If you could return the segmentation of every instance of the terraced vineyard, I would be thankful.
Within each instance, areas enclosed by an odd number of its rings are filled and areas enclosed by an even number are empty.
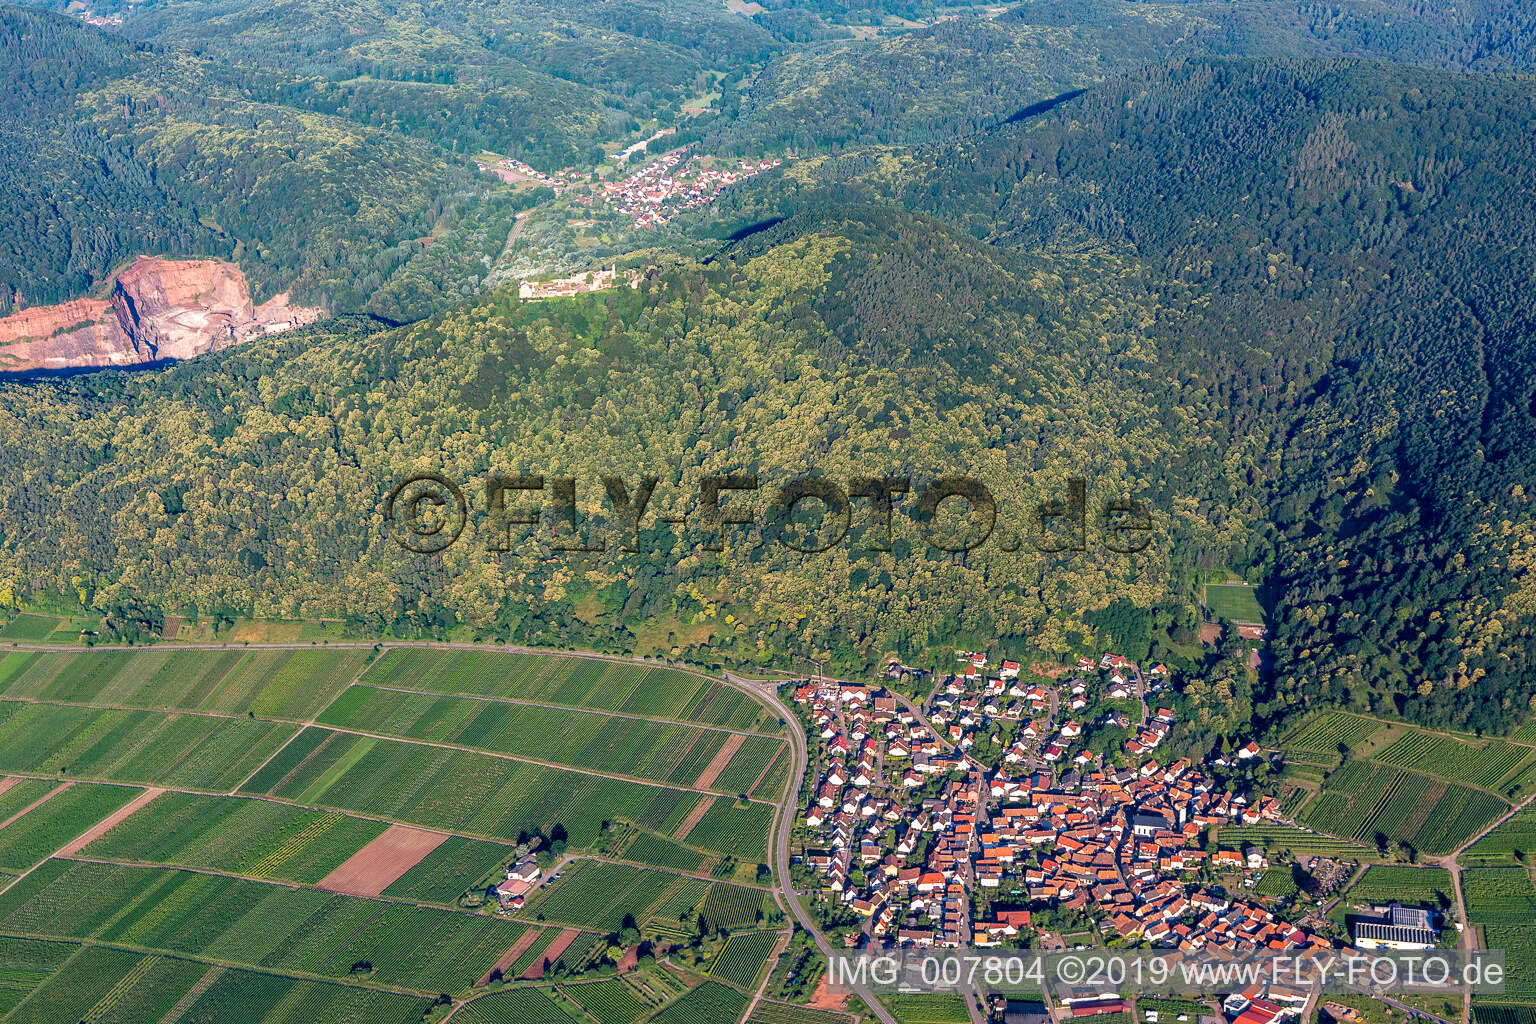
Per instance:
[[[685,872],[694,872],[700,869],[705,859],[703,855],[670,841],[662,839],[651,834],[637,831],[631,840],[624,845],[619,855],[622,859],[644,863]]]
[[[762,1001],[748,1018],[746,1024],[848,1024],[849,1018],[841,1014],[787,1004]]]
[[[650,1013],[653,1008],[651,1004],[641,999],[637,992],[622,980],[612,979],[588,984],[570,985],[561,988],[561,992],[581,1006],[583,1010],[601,1024],[633,1024]]]
[[[484,877],[515,862],[516,848],[508,845],[452,836],[383,891],[383,895],[390,898],[414,900],[445,905],[451,905],[474,884]]]
[[[777,729],[761,705],[736,688],[673,669],[559,656],[470,651],[397,650],[388,652],[365,674],[362,681],[373,685],[437,693],[511,698],[559,706],[642,715],[745,730],[764,724]]]
[[[224,714],[304,720],[315,714],[364,669],[371,655],[360,650],[150,651],[15,652],[0,656],[0,695],[21,698],[163,710],[194,710]]]
[[[1536,856],[1536,807],[1526,807],[1479,840],[1461,855],[1463,865],[1511,863],[1524,863]]]
[[[256,878],[314,884],[387,829],[386,823],[259,800],[166,792],[81,851],[87,857],[217,870]]]
[[[1508,806],[1487,792],[1370,762],[1348,761],[1329,777],[1318,797],[1309,803],[1301,814],[1302,825],[1366,843],[1376,843],[1378,835],[1389,841],[1404,840],[1426,854],[1441,854],[1454,849],[1503,813]]]
[[[1254,845],[1275,853],[1287,853],[1303,856],[1314,855],[1354,859],[1369,851],[1365,846],[1351,841],[1279,823],[1262,823],[1254,826],[1240,825],[1221,826],[1217,834],[1217,841],[1223,848],[1240,849],[1246,845]]]
[[[717,955],[706,972],[709,977],[749,989],[757,977],[766,967],[771,953],[779,937],[775,932],[754,932],[734,934]]]
[[[705,918],[711,930],[725,929],[732,930],[753,925],[760,919],[765,899],[765,891],[720,882],[711,885],[709,893],[700,907],[700,912]]]
[[[460,1014],[471,1024],[577,1024],[579,1023],[540,989],[519,988],[483,997],[470,1002]]]
[[[0,770],[44,774],[66,774],[70,778],[160,784],[222,792],[230,790],[280,748],[296,730],[292,725],[240,718],[218,718],[196,715],[53,706],[0,701]]]
[[[652,1024],[719,1024],[723,1022],[739,1020],[743,1016],[749,1001],[747,997],[732,989],[718,983],[706,981],[685,994],[651,1018]]]
[[[1536,770],[1536,749],[1496,739],[1487,740],[1479,744],[1468,743],[1448,736],[1412,729],[1372,756],[1379,762],[1417,770],[1439,777],[1498,792],[1514,800],[1530,789]]]
[[[0,932],[27,937],[0,940],[0,1017],[57,1024],[93,1021],[415,1024],[437,992],[464,993],[506,956],[505,976],[534,975],[553,951],[567,968],[581,968],[601,937],[633,913],[653,934],[669,928],[686,939],[705,910],[715,931],[754,927],[764,912],[764,890],[657,869],[749,875],[763,859],[788,756],[778,723],[746,694],[690,674],[642,666],[473,652],[391,652],[369,669],[366,650],[161,650],[0,653],[0,769],[48,776],[0,781],[0,862]],[[516,843],[533,831],[562,839],[573,853],[597,847],[649,867],[576,860],[523,911],[549,922],[521,943],[529,924],[457,909],[460,896],[517,859]],[[601,1024],[630,1024],[642,1018],[710,1019],[741,996],[713,983],[658,1010],[683,988],[650,997],[617,980],[581,993]],[[459,1013],[470,1021],[569,1021],[576,1010],[540,990],[518,988],[476,1001]],[[775,937],[763,932],[728,941],[715,967],[722,980],[750,984]],[[149,786],[167,787],[68,858],[49,860]],[[378,688],[380,681],[445,686],[465,693],[406,693]],[[352,731],[300,725],[310,715]],[[457,834],[431,836],[393,823]],[[762,800],[739,800],[735,794],[757,789]],[[530,698],[573,707],[538,708]]]
[[[663,872],[598,861],[583,860],[574,862],[563,875],[528,904],[526,913],[551,922],[585,926],[607,932],[618,931],[626,915],[631,915],[638,922],[644,921],[654,909],[683,888],[688,879]]]
[[[1536,889],[1533,885],[1531,871],[1526,868],[1476,868],[1463,871],[1462,884],[1468,918],[1482,929],[1483,948],[1505,950],[1506,981],[1504,994],[1489,997],[1488,1001],[1499,1004],[1536,1005],[1536,934],[1532,933],[1530,923],[1536,916]],[[1480,996],[1475,1002],[1484,1002]]]
[[[104,1024],[112,1021],[193,1024],[233,1021],[250,1024],[418,1024],[429,1003],[428,999],[216,966],[193,960],[153,955],[103,947],[81,947],[75,944],[8,939],[0,941],[0,961],[6,969],[0,1003],[10,1014],[6,1020],[36,1024],[71,1024],[81,1021]]]
[[[1396,902],[1403,904],[1447,908],[1454,904],[1453,887],[1449,871],[1441,868],[1388,865],[1377,864],[1369,866],[1358,882],[1348,890],[1347,897],[1351,902],[1381,904]]]
[[[0,896],[0,933],[80,939],[215,958],[231,963],[349,979],[364,964],[369,981],[425,992],[462,991],[486,974],[526,926],[482,916],[408,906],[239,879],[174,870],[55,860],[44,864]]]
[[[271,795],[300,803],[362,813],[472,836],[510,840],[537,827],[549,835],[557,824],[566,831],[572,849],[589,849],[599,840],[604,821],[649,821],[656,806],[680,822],[699,799],[697,795],[654,785],[611,779],[482,754],[333,732],[317,727],[306,730],[241,788],[244,793]],[[774,807],[759,802],[739,809],[722,797],[688,836],[687,843],[713,852],[760,860],[764,854]]]
[[[882,1000],[901,1024],[968,1024],[970,1018],[963,1000],[958,996],[934,994],[888,996]],[[1095,1020],[1103,1020],[1108,1018],[1100,1017]]]
[[[1301,753],[1322,754],[1334,759],[1338,758],[1340,745],[1352,750],[1357,749],[1372,735],[1384,727],[1384,723],[1338,711],[1323,711],[1305,719],[1283,738],[1281,744],[1286,750]]]
[[[447,697],[355,686],[347,690],[318,717],[318,723],[345,729],[455,745],[605,772],[693,786],[703,768],[732,735],[721,730],[589,712],[557,709],[478,698]],[[711,787],[722,792],[738,792],[751,786],[784,743],[767,737],[749,737]]]
[[[0,1017],[9,1012],[33,991],[49,979],[80,948],[72,944],[17,938],[0,938]]]
[[[142,790],[122,786],[79,784],[62,789],[0,831],[0,867],[23,871],[42,861],[140,794]]]

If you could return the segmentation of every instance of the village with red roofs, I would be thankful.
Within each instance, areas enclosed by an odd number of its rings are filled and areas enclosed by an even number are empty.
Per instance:
[[[1113,652],[1026,679],[1019,663],[961,650],[954,669],[943,679],[892,661],[884,673],[891,689],[815,678],[797,684],[792,693],[813,741],[813,785],[798,822],[800,876],[829,931],[857,950],[952,948],[1060,950],[1101,944],[1229,953],[1331,950],[1349,943],[1320,913],[1289,920],[1274,903],[1245,889],[1270,863],[1259,846],[1223,847],[1215,840],[1222,827],[1286,823],[1276,797],[1248,791],[1231,781],[1267,757],[1257,742],[1241,742],[1203,764],[1158,756],[1175,724],[1169,669],[1159,663],[1146,669]],[[1309,993],[1276,987],[1232,994],[1223,1009],[1236,1024],[1267,1024],[1301,1013]],[[1108,1014],[1127,1009],[1122,999],[1084,998],[1052,1009],[1058,1017]],[[929,696],[919,704],[901,694],[915,690]]]

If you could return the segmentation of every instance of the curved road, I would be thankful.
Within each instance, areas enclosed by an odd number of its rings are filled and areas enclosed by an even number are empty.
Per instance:
[[[829,942],[819,929],[814,919],[801,903],[794,889],[790,869],[790,839],[798,806],[798,795],[809,767],[809,753],[804,731],[797,716],[779,697],[775,683],[754,681],[727,671],[723,673],[728,681],[751,692],[768,703],[786,721],[795,758],[795,769],[792,773],[790,786],[774,836],[772,856],[780,894],[791,916],[811,936],[822,953],[831,960],[832,950]],[[855,983],[848,986],[868,1007],[871,1013],[884,1024],[897,1024],[896,1020],[863,983]]]

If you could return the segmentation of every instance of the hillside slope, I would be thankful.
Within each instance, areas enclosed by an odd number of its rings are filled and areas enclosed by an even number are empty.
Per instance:
[[[463,619],[487,635],[750,660],[823,650],[851,668],[892,650],[1041,630],[1061,643],[1090,610],[1123,595],[1190,620],[1192,594],[1180,566],[1226,549],[1244,536],[1244,503],[1227,456],[1239,442],[1213,427],[1216,410],[1198,395],[1169,401],[1143,326],[1157,319],[1140,266],[1110,248],[1022,261],[889,210],[847,209],[782,226],[779,237],[715,262],[663,268],[639,288],[535,304],[506,296],[383,334],[344,323],[277,343],[263,340],[163,373],[7,388],[0,428],[13,438],[0,491],[0,571],[16,592],[36,582],[95,588],[94,598],[271,615],[346,614],[375,628],[412,632]],[[766,490],[812,468],[834,478],[911,474],[916,489],[940,476],[970,473],[983,480],[999,501],[998,538],[962,558],[926,546],[910,499],[900,500],[891,553],[877,554],[862,527],[831,551],[813,557],[749,535],[722,556],[709,554],[697,515],[701,474],[758,472]],[[483,485],[489,472],[576,476],[584,509],[609,516],[610,551],[587,557],[551,550],[570,538],[544,530],[507,556],[488,552]],[[405,554],[386,535],[382,506],[396,481],[417,471],[442,471],[474,498],[468,538],[437,558]],[[1074,475],[1090,481],[1089,550],[1055,556],[1000,548],[1029,530],[1029,503],[1061,494]],[[647,554],[621,553],[598,475],[661,477],[645,527]],[[1135,557],[1107,550],[1097,521],[1101,502],[1131,494],[1154,506],[1155,545]],[[681,512],[696,518],[677,533],[654,517]]]

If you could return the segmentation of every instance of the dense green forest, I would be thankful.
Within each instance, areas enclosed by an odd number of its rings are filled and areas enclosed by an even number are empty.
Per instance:
[[[1531,478],[1536,407],[1530,304],[1518,298],[1533,272],[1533,112],[1527,79],[1426,72],[1386,65],[1321,62],[1179,61],[1128,75],[1031,121],[902,157],[857,155],[798,164],[785,179],[738,194],[716,231],[838,201],[894,200],[967,226],[979,239],[1023,251],[1112,243],[1127,245],[1157,273],[1160,314],[1150,333],[1177,383],[1212,395],[1228,437],[1249,439],[1249,480],[1270,509],[1243,564],[1278,596],[1272,702],[1310,698],[1404,713],[1425,722],[1489,729],[1529,703],[1532,649],[1532,511],[1525,492]]]
[[[1060,650],[1091,633],[1084,614],[1118,597],[1188,608],[1192,565],[1228,559],[1253,510],[1217,454],[1216,408],[1196,395],[1163,418],[1144,414],[1165,392],[1140,325],[1155,317],[1142,268],[1121,249],[1075,250],[1027,259],[989,250],[935,223],[888,210],[854,207],[811,215],[710,262],[659,269],[641,287],[548,304],[506,296],[386,333],[352,322],[241,348],[168,371],[9,388],[2,418],[10,483],[0,488],[0,557],[11,594],[56,583],[108,605],[127,597],[197,614],[346,615],[371,629],[420,634],[464,620],[485,637],[786,664],[791,656],[819,653],[853,669],[890,651],[993,640],[999,628]],[[723,553],[711,553],[698,515],[701,475],[759,473],[766,491],[812,469],[835,479],[908,474],[917,490],[938,477],[967,473],[985,482],[999,503],[999,540],[960,557],[927,546],[914,497],[900,499],[889,553],[861,533],[822,555],[804,555],[746,532]],[[486,550],[494,531],[480,518],[465,541],[436,556],[407,555],[385,534],[384,497],[400,478],[434,469],[462,484],[479,516],[489,473],[576,477],[583,518],[613,514],[598,477],[619,475],[633,493],[646,473],[659,476],[641,553],[570,554],[555,549],[573,541],[551,506],[541,529],[507,555]],[[1034,532],[1029,509],[1064,494],[1073,475],[1088,479],[1088,550],[1055,555],[1003,550],[1005,536]],[[1152,547],[1132,556],[1108,550],[1100,521],[1103,502],[1131,496],[1156,504]],[[1176,487],[1164,469],[1187,452],[1207,452]],[[1198,476],[1205,498],[1162,500],[1189,491]],[[659,521],[681,513],[694,517],[680,529]],[[747,497],[763,519],[768,494]]]
[[[238,261],[260,299],[291,287],[299,300],[337,309],[369,309],[402,321],[475,293],[486,270],[481,253],[504,242],[517,200],[489,188],[472,166],[433,147],[343,120],[249,99],[215,64],[118,39],[75,22],[20,8],[0,8],[0,147],[5,153],[0,183],[0,314],[20,298],[30,306],[82,295],[138,252],[216,256]],[[474,237],[488,224],[497,225],[487,238]],[[467,249],[470,261],[453,262]]]
[[[1288,0],[1032,0],[1012,5],[993,20],[967,15],[869,41],[843,41],[792,48],[773,59],[736,100],[731,117],[720,119],[705,135],[706,145],[743,153],[787,146],[804,153],[839,152],[871,144],[917,145],[991,127],[1119,72],[1178,56],[1370,57],[1448,69],[1487,71],[1523,70],[1536,63],[1536,11],[1520,0],[1492,0],[1439,4],[1408,0],[1343,0],[1326,4]]]

